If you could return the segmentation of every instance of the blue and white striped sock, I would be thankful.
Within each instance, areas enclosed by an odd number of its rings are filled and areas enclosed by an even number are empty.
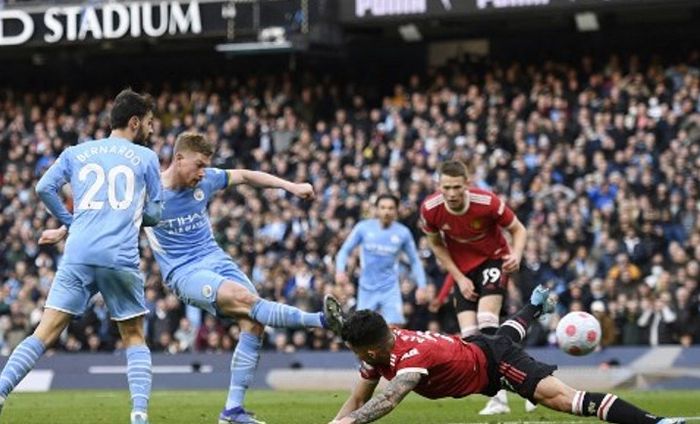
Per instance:
[[[126,351],[127,359],[127,376],[132,403],[132,411],[146,413],[150,396],[152,382],[151,355],[149,348],[143,345],[129,347]]]
[[[240,406],[242,407],[246,391],[252,382],[257,365],[260,357],[259,352],[262,345],[262,340],[253,334],[248,332],[241,332],[239,341],[234,351],[231,366],[231,377],[228,395],[225,408],[228,410]]]
[[[16,386],[28,373],[35,365],[39,357],[44,353],[45,349],[43,342],[33,335],[24,340],[18,345],[10,356],[0,376],[0,397],[5,398],[9,395]]]
[[[321,319],[322,313],[306,313],[295,307],[263,299],[259,299],[251,309],[250,317],[262,324],[277,328],[302,328],[315,327],[322,328],[323,326]]]

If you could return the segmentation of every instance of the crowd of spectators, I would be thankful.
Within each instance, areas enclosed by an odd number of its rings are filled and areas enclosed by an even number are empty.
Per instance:
[[[559,311],[533,329],[528,344],[553,344],[552,330],[561,314],[573,310],[592,311],[603,324],[603,345],[700,344],[699,306],[700,245],[700,53],[695,51],[683,62],[665,63],[662,59],[612,56],[599,61],[587,56],[571,63],[492,63],[488,61],[452,62],[382,89],[388,94],[374,103],[361,87],[328,76],[295,78],[287,74],[241,77],[224,75],[176,85],[145,85],[154,96],[157,109],[152,146],[167,167],[176,135],[187,129],[205,133],[217,146],[213,167],[258,169],[295,181],[311,181],[318,195],[315,201],[302,201],[278,190],[257,191],[244,185],[223,191],[209,204],[214,237],[252,279],[262,296],[316,312],[325,293],[334,293],[349,310],[355,305],[355,285],[335,285],[334,255],[356,221],[371,215],[374,196],[388,191],[400,196],[400,220],[413,229],[428,276],[430,296],[440,287],[445,276],[416,226],[419,203],[436,188],[435,170],[442,160],[455,157],[470,164],[473,185],[496,191],[524,222],[530,233],[519,272],[511,280],[507,309],[514,311],[537,283],[550,283],[559,298]],[[46,247],[36,244],[42,229],[57,226],[32,190],[39,177],[66,146],[109,135],[110,92],[76,92],[69,89],[23,93],[7,89],[0,93],[0,353],[6,354],[37,325],[63,246]],[[153,351],[231,351],[240,333],[235,322],[218,319],[181,304],[164,286],[145,237],[141,242],[148,308],[147,333]],[[98,294],[85,315],[74,320],[56,348],[71,351],[109,351],[119,347],[117,332]],[[436,312],[414,298],[415,286],[404,271],[401,286],[409,328],[458,331],[449,302]],[[342,344],[327,331],[281,331],[269,329],[265,347],[286,352],[310,349],[342,349]],[[349,271],[357,276],[358,258],[350,260]]]

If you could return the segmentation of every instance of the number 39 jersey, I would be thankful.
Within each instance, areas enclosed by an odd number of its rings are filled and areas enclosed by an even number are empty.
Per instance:
[[[373,367],[363,362],[360,368],[360,373],[363,378],[370,380],[377,380],[381,377],[391,380],[398,375],[409,372],[417,372],[425,375],[413,391],[425,397],[432,399],[450,397],[460,398],[483,390],[488,384],[487,359],[483,351],[476,345],[463,341],[458,337],[429,332],[416,332],[394,328],[393,332],[396,341],[391,353],[389,365]]]
[[[160,201],[162,193],[157,155],[152,150],[121,138],[111,137],[106,139],[91,141],[67,148],[43,176],[39,185],[59,187],[66,183],[70,183],[73,196],[73,215],[62,263],[95,265],[117,268],[137,268],[139,263],[138,240],[145,200]]]

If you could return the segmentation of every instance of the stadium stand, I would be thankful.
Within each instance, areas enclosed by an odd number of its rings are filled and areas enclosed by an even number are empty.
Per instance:
[[[350,309],[355,303],[355,286],[333,286],[333,256],[357,220],[370,215],[373,195],[389,191],[401,195],[400,220],[414,230],[433,292],[440,288],[444,276],[416,225],[419,202],[435,188],[435,170],[440,161],[454,156],[471,164],[474,185],[492,189],[505,199],[531,232],[521,267],[510,288],[509,308],[512,312],[537,284],[549,282],[557,289],[560,315],[571,310],[593,311],[603,325],[603,345],[699,344],[700,262],[700,53],[696,49],[681,61],[670,62],[661,56],[613,55],[602,60],[584,55],[569,63],[556,61],[499,63],[457,60],[384,86],[380,102],[354,84],[325,75],[294,81],[283,73],[240,79],[224,75],[182,83],[150,86],[159,107],[152,144],[166,167],[176,134],[185,130],[199,130],[218,143],[214,166],[254,168],[314,185],[318,196],[315,202],[302,202],[275,191],[256,192],[246,186],[229,190],[211,202],[212,225],[218,242],[242,265],[264,297],[318,311],[323,294],[333,292]],[[37,323],[63,247],[47,248],[36,245],[41,229],[58,225],[39,204],[34,188],[37,179],[66,146],[107,135],[110,92],[24,91],[7,89],[0,94],[0,229],[5,236],[0,242],[0,353],[7,354]],[[147,277],[148,335],[154,351],[229,351],[236,344],[239,330],[235,323],[202,316],[185,307],[163,288],[158,270],[144,238],[142,268]],[[57,348],[68,351],[109,351],[119,347],[118,336],[101,299],[95,298],[89,313],[73,322]],[[409,328],[457,331],[449,303],[436,314],[414,301],[414,284],[406,279],[401,282]],[[321,330],[310,332],[270,332],[266,348],[287,352],[343,348],[338,340]],[[553,345],[556,314],[532,332],[528,345]]]

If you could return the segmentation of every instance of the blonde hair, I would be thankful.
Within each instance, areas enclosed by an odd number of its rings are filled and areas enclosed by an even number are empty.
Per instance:
[[[194,132],[182,132],[177,138],[174,145],[174,153],[185,151],[200,153],[208,157],[212,156],[214,153],[214,146],[203,134]]]

